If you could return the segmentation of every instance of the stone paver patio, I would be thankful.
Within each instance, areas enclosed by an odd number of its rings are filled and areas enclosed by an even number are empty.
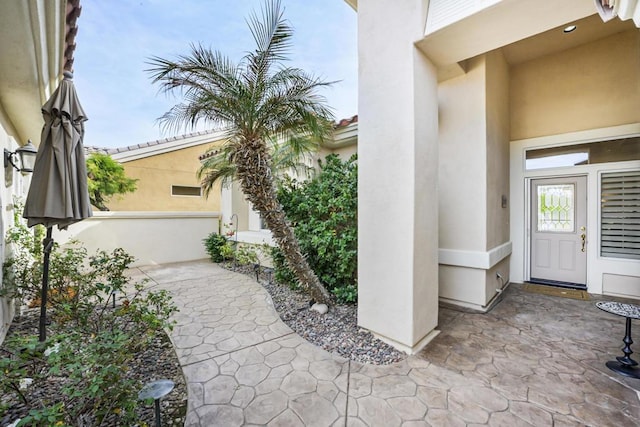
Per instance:
[[[186,426],[450,426],[625,426],[640,425],[640,380],[624,378],[608,370],[603,363],[621,354],[624,319],[599,311],[592,301],[581,301],[524,292],[520,285],[513,285],[505,292],[504,299],[488,314],[465,313],[441,307],[438,328],[442,333],[421,353],[391,366],[362,365],[331,354],[309,343],[290,330],[278,317],[265,290],[250,277],[227,271],[207,261],[135,268],[132,275],[151,278],[151,285],[170,290],[180,310],[172,338],[188,384],[189,402]]]

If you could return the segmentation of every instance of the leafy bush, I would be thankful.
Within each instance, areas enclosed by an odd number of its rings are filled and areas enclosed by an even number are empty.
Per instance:
[[[235,254],[236,261],[239,265],[260,264],[259,255],[259,248],[258,248],[251,244],[243,244],[238,247]]]
[[[341,161],[337,155],[329,155],[320,165],[321,169],[318,175],[310,181],[300,182],[291,179],[285,180],[281,183],[278,193],[278,198],[294,228],[302,249],[308,258],[309,264],[327,289],[332,290],[350,287],[348,292],[338,291],[338,295],[345,295],[347,299],[338,298],[344,301],[355,301],[357,293],[357,160],[355,156],[346,161]],[[285,270],[284,259],[276,248],[272,253],[276,279],[291,285],[295,280],[293,274]]]
[[[8,252],[7,257],[3,265],[3,272],[2,285],[0,289],[0,295],[12,299],[22,299],[25,291],[24,286],[28,284],[40,283],[42,278],[42,264],[37,261],[42,259],[43,255],[42,241],[46,230],[40,225],[34,227],[30,230],[21,220],[20,215],[24,206],[20,200],[14,200],[14,226],[8,229],[6,233],[6,240]],[[28,290],[33,295],[37,294],[38,288]]]
[[[301,288],[297,278],[293,272],[287,266],[285,257],[281,250],[277,246],[271,248],[271,258],[273,263],[274,271],[274,279],[279,283],[286,285],[295,290]]]
[[[357,287],[354,285],[347,285],[342,287],[337,287],[332,290],[332,292],[335,296],[339,303],[353,303],[357,301]]]
[[[226,237],[212,231],[203,241],[206,251],[209,255],[212,261],[217,263],[222,262],[228,259],[229,250],[233,251],[232,250],[229,245]]]
[[[159,332],[174,327],[170,317],[176,310],[166,290],[155,291],[146,289],[143,282],[131,284],[125,273],[134,259],[120,248],[111,252],[101,251],[88,257],[86,249],[77,244],[64,248],[55,245],[51,255],[50,274],[50,338],[41,344],[37,336],[9,337],[4,344],[0,360],[0,369],[12,375],[0,375],[0,390],[15,397],[31,408],[29,414],[20,421],[19,426],[64,425],[100,425],[107,419],[116,419],[120,425],[132,425],[136,423],[137,392],[143,385],[127,376],[130,364],[137,353],[151,344]],[[41,271],[42,260],[33,256],[30,250],[17,250],[4,269],[14,271],[11,292],[23,298],[34,299],[40,286],[41,275],[20,275],[15,266],[27,266],[30,271]],[[60,391],[44,398],[40,396],[33,397],[25,390],[46,381],[58,385]],[[9,233],[20,237],[17,241],[28,237],[23,230],[12,229]],[[111,303],[113,293],[119,295],[122,303],[114,308]]]

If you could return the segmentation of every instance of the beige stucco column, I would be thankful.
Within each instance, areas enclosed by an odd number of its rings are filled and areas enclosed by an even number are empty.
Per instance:
[[[394,2],[386,0],[367,0],[358,3],[359,75],[359,140],[358,144],[359,166],[359,294],[358,323],[384,340],[408,352],[415,352],[436,335],[438,303],[438,199],[437,193],[438,163],[437,139],[438,117],[436,69],[430,61],[414,47],[414,42],[423,36],[427,2],[422,0],[406,0]]]

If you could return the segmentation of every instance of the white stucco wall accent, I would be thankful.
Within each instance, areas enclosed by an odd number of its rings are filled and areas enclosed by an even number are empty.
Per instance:
[[[241,243],[253,244],[257,245],[261,245],[265,244],[271,246],[275,246],[271,231],[267,230],[261,230],[259,231],[239,231],[237,234],[237,241]],[[235,236],[231,236],[230,239],[231,241],[235,240]]]
[[[529,279],[528,221],[529,199],[528,187],[531,179],[552,176],[585,175],[587,179],[587,290],[591,293],[600,294],[605,293],[618,294],[628,296],[640,298],[640,288],[636,289],[634,295],[629,294],[628,279],[612,277],[614,275],[640,278],[640,261],[600,257],[599,252],[599,205],[600,201],[599,176],[602,172],[640,169],[640,161],[634,161],[585,165],[566,168],[555,168],[530,171],[525,171],[524,158],[526,149],[568,145],[635,136],[640,135],[640,123],[625,125],[581,131],[515,141],[511,141],[510,170],[512,184],[510,189],[511,199],[511,235],[513,246],[510,266],[512,282],[520,283]]]
[[[462,307],[479,312],[486,312],[491,309],[498,300],[499,294],[503,292],[510,283],[508,279],[509,275],[509,255],[487,269],[483,268],[478,268],[440,264],[439,268],[440,286],[440,302],[447,304]]]
[[[359,180],[359,203],[358,282],[359,290],[358,323],[384,340],[408,352],[415,352],[435,335],[438,307],[437,238],[437,173],[438,167],[437,144],[437,94],[436,71],[431,62],[415,49],[413,43],[423,35],[427,1],[415,0],[398,3],[381,0],[372,0],[358,4],[359,76],[359,142],[358,146]]]
[[[223,184],[221,187],[221,195],[220,199],[221,215],[221,223],[228,223],[230,219],[233,214],[233,186],[230,182],[229,184]],[[219,232],[223,232],[220,229]]]
[[[208,258],[202,240],[210,233],[218,230],[219,212],[147,212],[131,211],[129,212],[94,212],[94,216],[72,225],[65,231],[53,230],[53,239],[62,245],[72,239],[83,242],[90,255],[99,249],[110,251],[120,247],[135,257],[134,266],[173,263]]]
[[[262,226],[261,222],[260,213],[254,209],[252,204],[250,203],[249,202],[248,221],[248,230],[251,231],[258,231],[262,230]]]
[[[444,265],[483,269],[488,269],[492,268],[498,263],[511,254],[512,250],[512,242],[507,242],[488,251],[470,251],[450,249],[439,249],[439,264]]]
[[[441,283],[439,291],[440,301],[450,304],[482,311],[482,307],[485,303],[485,290],[484,285],[485,273],[484,269],[471,268],[440,265],[439,270],[439,275]]]
[[[629,298],[638,298],[640,286],[640,276],[633,276],[608,273],[603,273],[603,294],[612,295]]]

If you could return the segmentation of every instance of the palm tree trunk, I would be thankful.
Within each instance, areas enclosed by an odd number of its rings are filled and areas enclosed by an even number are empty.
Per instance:
[[[262,140],[246,142],[237,148],[234,154],[234,161],[237,166],[237,176],[240,182],[242,190],[255,209],[260,212],[276,243],[285,256],[288,265],[301,283],[310,293],[313,299],[319,303],[329,304],[331,297],[311,268],[301,250],[292,228],[289,224],[281,205],[277,199],[273,177],[271,173],[270,158],[266,145]]]

